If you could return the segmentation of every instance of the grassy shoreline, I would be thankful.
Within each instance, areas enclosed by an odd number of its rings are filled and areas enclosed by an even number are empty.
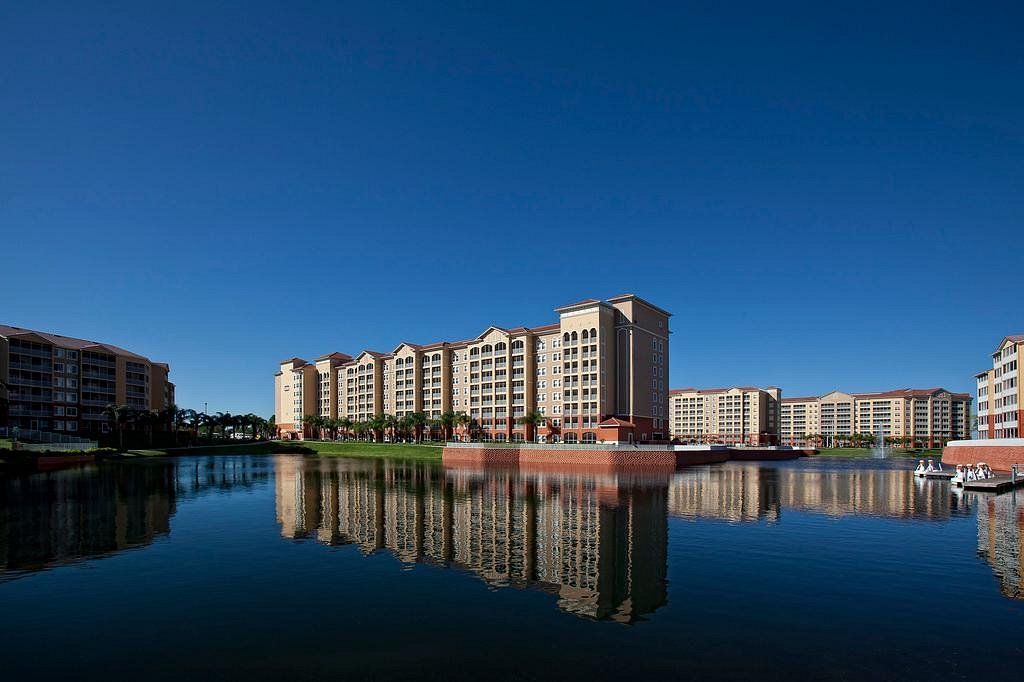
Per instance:
[[[861,448],[819,448],[819,453],[811,457],[832,457],[855,458],[874,458],[871,449]],[[895,458],[920,459],[926,459],[930,458],[934,459],[941,458],[942,454],[942,449],[907,450],[905,449],[894,449],[890,451],[890,456]]]
[[[442,449],[441,445],[427,445],[351,442],[324,442],[308,441],[265,441],[220,445],[200,446],[189,448],[144,449],[131,450],[121,456],[128,458],[139,457],[250,454],[305,454],[325,456],[364,457],[390,457],[408,459],[421,459],[440,460]]]

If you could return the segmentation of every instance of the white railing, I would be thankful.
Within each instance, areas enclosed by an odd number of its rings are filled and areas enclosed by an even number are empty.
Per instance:
[[[96,448],[97,442],[85,438],[36,430],[4,427],[0,427],[0,437],[51,445],[60,444],[75,446],[67,449],[81,449]]]

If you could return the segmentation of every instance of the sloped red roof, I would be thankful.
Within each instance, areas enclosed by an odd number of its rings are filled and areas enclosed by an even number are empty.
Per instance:
[[[93,341],[46,332],[4,325],[0,325],[0,336],[11,337],[26,335],[34,335],[43,339],[52,345],[77,350],[93,350],[102,351],[139,360],[150,361],[145,357],[112,344]]]
[[[599,423],[597,427],[621,427],[636,428],[634,423],[614,417],[610,417]]]
[[[316,359],[319,361],[330,359],[334,359],[343,361],[347,361],[353,359],[349,355],[344,353],[338,352],[333,352],[321,356]]]
[[[757,387],[749,386],[735,386],[737,387],[719,388],[703,388],[705,389],[690,388],[670,389],[669,394],[688,393],[710,394],[719,393],[724,393],[733,390],[749,391],[764,390]],[[772,389],[777,387],[768,387]]]

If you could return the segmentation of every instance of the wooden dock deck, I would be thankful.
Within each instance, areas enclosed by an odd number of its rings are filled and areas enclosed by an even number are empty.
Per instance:
[[[1014,483],[1009,475],[998,475],[992,478],[972,481],[965,481],[963,486],[965,490],[970,490],[986,492],[1002,492],[1024,484],[1024,477],[1019,476]]]

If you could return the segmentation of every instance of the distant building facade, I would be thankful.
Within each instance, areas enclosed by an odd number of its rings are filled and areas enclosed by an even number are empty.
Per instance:
[[[977,409],[979,438],[1019,438],[1024,432],[1024,391],[1018,379],[1018,362],[1024,349],[1024,335],[1011,335],[1004,338],[992,354],[993,367],[976,375],[978,404]]]
[[[175,386],[169,379],[169,366],[110,344],[4,325],[0,325],[0,400],[7,414],[0,414],[0,425],[22,429],[46,431],[85,436],[97,436],[111,432],[109,418],[104,412],[107,404],[127,405],[135,409],[158,411],[175,404]]]
[[[776,387],[760,388],[745,386],[741,387],[706,389],[687,388],[670,390],[669,399],[669,418],[671,437],[684,442],[760,445],[779,444],[781,390]]]
[[[954,393],[941,388],[927,389],[898,389],[892,391],[856,394],[834,391],[820,397],[795,397],[781,399],[780,435],[783,444],[808,445],[817,436],[824,445],[833,445],[855,434],[880,435],[884,438],[905,438],[909,444],[921,447],[935,447],[951,440],[970,438],[970,395],[963,393]]]
[[[462,437],[493,441],[538,440],[542,442],[596,442],[600,440],[668,440],[669,312],[630,293],[602,301],[590,299],[556,309],[558,322],[540,327],[488,328],[475,338],[422,345],[404,342],[387,352],[364,350],[353,357],[340,352],[326,355],[311,363],[295,357],[281,363],[275,377],[275,410],[277,425],[285,437],[309,436],[302,420],[309,415],[365,422],[383,414],[401,418],[417,412],[436,420],[445,412],[463,412],[473,420]],[[518,421],[532,411],[544,417],[536,427]]]

